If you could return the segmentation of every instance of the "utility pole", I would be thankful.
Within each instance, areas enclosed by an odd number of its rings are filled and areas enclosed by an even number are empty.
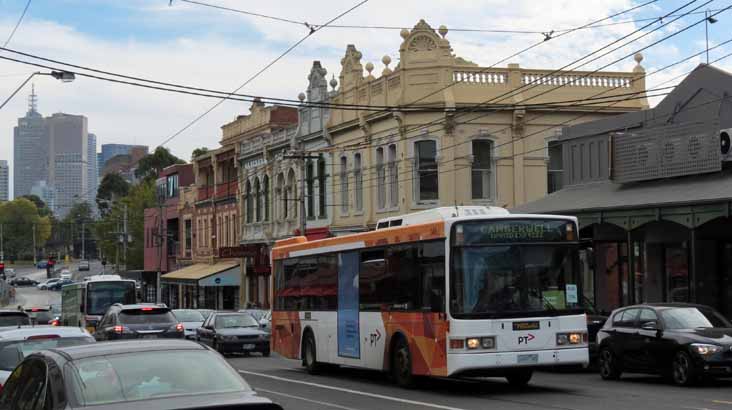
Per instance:
[[[81,259],[83,260],[87,259],[85,257],[85,222],[86,221],[82,220],[82,244]]]
[[[156,276],[156,303],[158,304],[162,303],[161,299],[161,279],[162,263],[164,255],[163,254],[163,241],[167,240],[167,236],[164,231],[163,218],[163,200],[162,196],[158,192],[159,219],[159,242],[158,246],[159,254],[159,259],[158,270]]]
[[[128,207],[127,203],[124,203],[123,212],[123,257],[125,272],[127,271],[127,257],[128,237],[129,239],[128,230]]]
[[[33,232],[32,230],[33,238],[33,260],[34,266],[37,266],[37,261],[36,242],[36,225],[34,222],[33,227]]]
[[[0,262],[4,261],[4,256],[3,237],[3,224],[0,224]]]

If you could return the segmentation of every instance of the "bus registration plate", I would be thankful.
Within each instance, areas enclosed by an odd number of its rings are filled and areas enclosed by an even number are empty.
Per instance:
[[[534,364],[538,364],[538,354],[519,354],[517,357],[517,364],[522,365]]]

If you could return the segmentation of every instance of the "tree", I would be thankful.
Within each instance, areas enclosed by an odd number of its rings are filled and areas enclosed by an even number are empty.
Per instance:
[[[88,202],[77,202],[72,207],[62,222],[67,231],[66,240],[67,249],[70,244],[72,256],[77,258],[82,256],[82,248],[84,248],[85,257],[96,254],[95,240],[92,234],[92,226],[94,225],[93,212]]]
[[[153,153],[147,155],[140,160],[135,174],[138,178],[142,178],[148,180],[155,180],[163,169],[171,165],[178,164],[184,164],[185,162],[171,153],[167,148],[161,147],[157,147]]]
[[[27,198],[18,198],[12,201],[0,203],[0,223],[3,227],[4,252],[12,260],[23,258],[33,258],[35,251],[33,247],[33,236],[35,229],[36,241],[36,245],[44,244],[50,236],[50,221],[48,217],[41,218],[35,204]]]
[[[114,173],[109,173],[103,178],[99,186],[96,199],[97,207],[102,215],[106,215],[109,211],[111,207],[108,201],[114,201],[128,195],[130,187],[130,184],[123,178],[119,175]]]
[[[206,147],[201,147],[193,150],[191,157],[192,161],[193,160],[199,156],[208,153],[209,149]]]
[[[40,216],[49,216],[52,212],[47,206],[44,201],[40,199],[37,195],[29,194],[31,195],[25,195],[21,197],[27,199],[32,202],[33,202],[37,209]]]
[[[113,233],[121,231],[125,204],[127,206],[128,226],[128,234],[132,237],[128,243],[127,264],[127,269],[144,269],[144,214],[145,208],[156,207],[155,186],[154,179],[145,179],[138,185],[131,187],[127,196],[116,201],[110,210],[95,227],[99,245],[103,253],[109,257],[111,262],[115,260],[115,254],[119,257],[120,264],[124,264],[119,234]]]

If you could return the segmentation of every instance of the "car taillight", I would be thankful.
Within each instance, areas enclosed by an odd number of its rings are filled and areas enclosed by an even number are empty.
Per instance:
[[[143,311],[151,311],[155,309],[150,307],[146,307],[141,309]]]
[[[60,324],[59,320],[57,319],[55,319],[50,322],[50,324],[53,326],[59,326]]]
[[[118,334],[120,334],[122,333],[124,329],[123,326],[117,325],[118,326],[114,326],[113,331]]]
[[[176,331],[181,332],[183,332],[185,330],[183,325],[182,323],[178,323],[176,326]]]
[[[48,334],[44,335],[36,335],[27,337],[26,340],[30,340],[47,339],[53,339],[60,338],[60,336],[56,334]]]

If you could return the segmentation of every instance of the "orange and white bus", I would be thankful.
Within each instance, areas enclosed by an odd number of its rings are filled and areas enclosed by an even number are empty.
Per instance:
[[[588,364],[588,352],[586,318],[583,310],[579,266],[579,244],[576,218],[551,215],[519,215],[494,207],[467,206],[435,209],[381,220],[374,231],[310,241],[301,236],[278,241],[272,249],[273,279],[272,349],[286,357],[301,360],[308,371],[315,372],[325,363],[389,371],[399,385],[412,385],[415,376],[459,377],[486,376],[506,377],[511,384],[526,385],[537,367]]]

